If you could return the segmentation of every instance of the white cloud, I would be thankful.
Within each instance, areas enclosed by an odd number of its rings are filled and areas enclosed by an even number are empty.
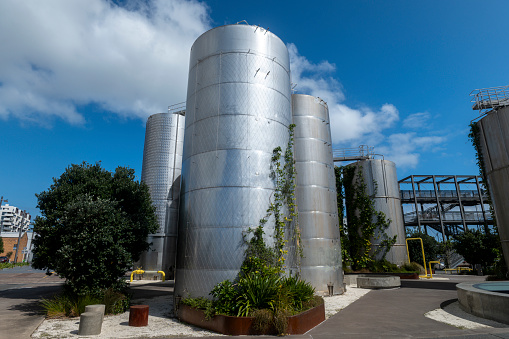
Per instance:
[[[313,64],[298,53],[297,47],[293,44],[288,44],[290,56],[292,76],[292,82],[297,84],[297,93],[309,94],[323,99],[328,103],[331,125],[332,140],[335,148],[355,147],[361,145],[375,146],[375,153],[384,155],[386,159],[393,161],[397,164],[398,168],[414,168],[419,164],[420,156],[423,152],[436,152],[442,150],[441,145],[446,141],[446,137],[427,135],[423,128],[431,117],[427,112],[408,115],[398,127],[399,111],[394,105],[387,103],[376,109],[365,107],[353,108],[345,104],[345,95],[341,84],[330,75],[335,71],[335,65],[325,61],[318,64]],[[419,134],[401,129],[419,130]],[[394,133],[395,127],[399,130]]]
[[[379,110],[373,110],[367,107],[355,108],[350,107],[344,104],[345,96],[340,83],[330,75],[335,69],[335,65],[325,61],[315,64],[311,63],[303,56],[298,53],[297,47],[293,44],[288,44],[288,48],[290,55],[292,82],[297,84],[296,92],[320,97],[328,103],[331,126],[332,139],[335,144],[348,142],[351,143],[362,142],[361,140],[366,138],[378,141],[384,137],[379,133],[383,130],[393,126],[395,122],[399,120],[399,113],[397,109],[394,105],[386,103]]]
[[[385,158],[394,162],[400,167],[409,168],[416,168],[419,162],[421,152],[433,152],[441,150],[440,145],[446,141],[446,138],[441,136],[420,136],[414,132],[409,132],[407,133],[396,133],[389,136],[386,143],[378,147],[377,152],[384,154]]]
[[[414,129],[420,129],[428,127],[427,124],[430,118],[430,114],[426,112],[422,112],[424,113],[417,113],[409,115],[408,117],[404,119],[403,124],[404,127]]]
[[[85,120],[75,106],[93,102],[108,110],[124,115],[143,117],[165,110],[168,105],[185,100],[190,47],[196,38],[209,28],[209,19],[206,5],[195,0],[130,0],[124,8],[105,0],[45,0],[6,0],[0,2],[0,44],[2,48],[0,55],[0,118],[14,116],[23,120],[45,120],[49,117],[59,117],[75,125]]]

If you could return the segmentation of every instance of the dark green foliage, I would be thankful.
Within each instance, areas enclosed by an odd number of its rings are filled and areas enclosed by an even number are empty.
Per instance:
[[[287,277],[282,279],[282,290],[286,291],[291,307],[294,311],[298,313],[303,309],[303,305],[307,302],[312,299],[314,294],[315,290],[310,284],[295,277]]]
[[[228,280],[226,280],[216,285],[210,293],[214,298],[214,303],[215,313],[228,315],[229,314],[234,314],[238,312],[237,298],[238,296],[237,291],[233,283]]]
[[[205,319],[208,320],[212,319],[212,317],[216,314],[214,306],[213,301],[205,298],[203,297],[199,297],[197,298],[186,298],[181,300],[181,304],[182,303],[191,307],[204,310],[205,315]]]
[[[441,255],[440,246],[437,240],[433,237],[421,232],[414,232],[409,235],[408,238],[421,238],[423,242],[424,251],[426,263],[433,260],[437,260],[440,253]],[[419,240],[409,240],[408,243],[408,248],[410,257],[410,261],[418,263],[422,265],[423,262],[421,245]]]
[[[280,289],[280,279],[277,275],[267,276],[262,276],[255,273],[251,273],[239,279],[238,286],[238,291],[237,304],[239,305],[237,316],[248,316],[252,310],[257,309],[271,308],[273,304],[277,301],[277,294]]]
[[[146,241],[147,235],[157,230],[156,219],[147,186],[134,180],[134,169],[119,167],[112,173],[101,168],[99,163],[93,165],[85,163],[78,165],[72,165],[58,178],[54,178],[51,187],[37,195],[41,216],[35,219],[34,257],[32,267],[40,269],[53,270],[66,280],[66,288],[75,294],[83,295],[96,294],[108,288],[121,289],[125,284],[123,277],[143,251],[147,250],[149,245]]]
[[[245,258],[241,268],[241,274],[246,275],[250,273],[258,272],[262,275],[269,275],[278,274],[279,270],[276,268],[276,254],[273,248],[268,247],[265,243],[263,237],[263,224],[253,230],[249,230],[248,234],[252,234],[251,240],[247,241],[245,236],[244,236],[247,246],[245,253]]]
[[[497,251],[501,250],[500,239],[497,233],[485,233],[479,230],[472,230],[455,235],[452,245],[456,252],[464,257],[467,262],[473,265],[480,264],[484,267],[492,265],[495,261],[497,257]]]
[[[344,267],[351,266],[354,270],[365,269],[369,267],[375,261],[377,257],[383,260],[388,252],[396,241],[396,236],[389,238],[385,231],[389,227],[390,223],[383,212],[375,210],[373,200],[367,193],[367,187],[361,174],[359,175],[361,169],[354,166],[345,166],[335,170],[336,176],[336,184],[338,192],[338,206],[346,209],[347,225],[340,225],[341,241]],[[379,246],[375,249],[371,244],[374,239],[378,240]],[[342,210],[339,215],[344,215]],[[345,200],[345,204],[343,204],[343,196]]]

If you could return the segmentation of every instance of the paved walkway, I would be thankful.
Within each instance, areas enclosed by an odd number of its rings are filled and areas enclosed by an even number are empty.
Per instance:
[[[63,280],[54,275],[50,276],[46,275],[44,271],[35,270],[27,266],[0,270],[0,339],[23,339],[30,338],[32,333],[44,319],[39,303],[42,298],[47,298],[58,292],[63,284]]]
[[[509,338],[509,328],[491,328],[479,330],[468,330],[458,328],[426,318],[424,313],[439,308],[441,304],[449,302],[457,298],[455,284],[465,281],[483,281],[484,277],[448,275],[449,280],[402,280],[402,288],[372,291],[304,335],[292,336],[292,339],[310,338],[314,339],[343,338],[442,338],[446,337],[476,339]],[[46,276],[44,272],[26,267],[0,271],[0,339],[17,338],[27,339],[44,318],[38,311],[38,301],[43,297],[47,297],[59,291],[62,281],[56,276]],[[134,299],[155,297],[169,294],[173,289],[171,281],[163,284],[153,284],[133,286],[132,290]],[[275,338],[273,337],[252,337],[245,336],[241,338]],[[445,277],[444,274],[436,277]]]

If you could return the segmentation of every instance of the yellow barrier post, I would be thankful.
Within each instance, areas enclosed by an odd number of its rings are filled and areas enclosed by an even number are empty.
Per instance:
[[[144,270],[138,269],[136,270],[135,270],[131,273],[130,282],[134,281],[133,280],[133,275],[136,274],[144,274]]]
[[[429,266],[430,273],[430,277],[432,280],[432,271],[431,264],[434,263],[440,264],[442,262],[438,261],[430,261],[428,262]]]
[[[426,265],[423,242],[421,238],[407,238],[406,241],[406,245],[408,260],[410,264],[410,258],[408,246],[408,241],[411,240],[420,240],[422,252],[423,258],[424,267],[425,273],[424,277],[428,277],[426,266]],[[422,277],[421,275],[420,277]]]
[[[164,271],[157,271],[157,273],[161,273],[162,275],[162,282],[166,281],[165,280],[165,275]]]

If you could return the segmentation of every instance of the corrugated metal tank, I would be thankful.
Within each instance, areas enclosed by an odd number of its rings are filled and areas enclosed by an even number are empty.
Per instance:
[[[156,209],[156,214],[159,225],[158,233],[149,235],[148,240],[152,245],[148,252],[143,253],[138,264],[143,270],[157,271],[161,270],[165,272],[167,279],[172,279],[175,270],[178,221],[178,210],[184,134],[185,119],[183,111],[174,113],[160,113],[152,115],[147,119],[141,180],[149,186],[151,197]]]
[[[509,201],[508,197],[509,187],[509,106],[505,106],[495,111],[488,112],[484,117],[477,122],[480,132],[480,145],[481,149],[491,196],[495,212],[498,230],[500,237],[504,256],[506,264],[509,264]]]
[[[396,242],[387,254],[385,258],[390,262],[397,265],[401,265],[408,261],[407,257],[405,239],[406,239],[400,197],[399,187],[395,163],[387,160],[377,159],[368,159],[359,161],[348,166],[356,166],[358,172],[360,168],[366,187],[368,196],[372,197],[375,210],[383,212],[388,220],[391,220],[389,227],[385,231],[388,237],[392,237],[397,236]],[[382,239],[373,239],[372,243],[375,249]],[[380,256],[376,259],[381,259]]]
[[[334,294],[340,294],[344,293],[343,284],[343,277],[336,188],[328,108],[324,100],[308,95],[292,94],[292,108],[293,122],[296,126],[294,144],[295,163],[297,175],[296,180],[296,194],[299,213],[299,223],[304,256],[301,260],[301,278],[311,283],[317,292],[324,294],[328,293],[328,284],[332,283]]]
[[[291,105],[289,57],[285,44],[274,34],[256,26],[242,25],[229,25],[211,29],[198,38],[193,45],[191,51],[186,112],[185,140],[184,146],[178,252],[175,292],[176,296],[208,296],[214,285],[226,279],[233,280],[239,272],[244,256],[243,232],[259,225],[259,220],[265,216],[274,187],[270,174],[271,157],[274,147],[281,146],[284,150],[289,138],[288,128],[291,122]]]

